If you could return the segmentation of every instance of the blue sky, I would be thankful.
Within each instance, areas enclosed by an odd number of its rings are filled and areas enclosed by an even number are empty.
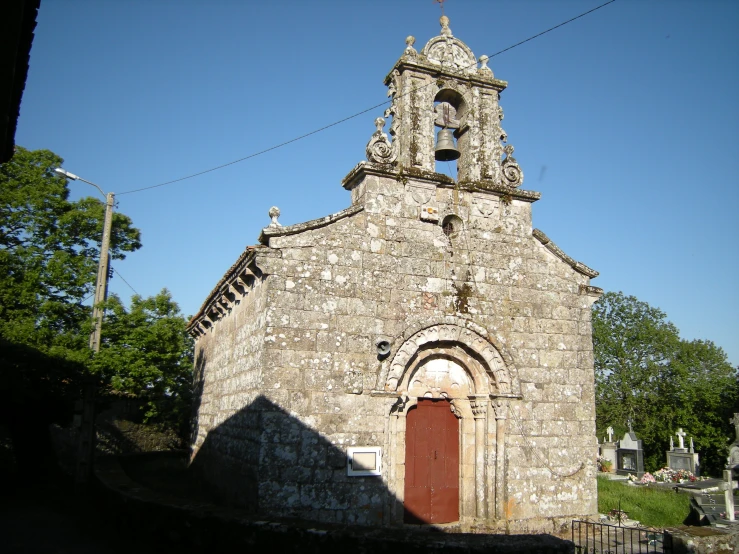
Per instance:
[[[165,182],[236,160],[364,110],[387,99],[383,79],[403,52],[406,36],[415,35],[417,49],[439,33],[439,6],[431,0],[283,0],[267,2],[227,0],[42,0],[16,142],[30,149],[48,148],[64,158],[66,169],[117,193],[118,206],[142,231],[144,248],[113,266],[138,293],[147,296],[167,287],[186,314],[192,314],[246,246],[255,243],[272,204],[280,207],[285,225],[320,217],[346,208],[351,201],[339,181],[360,161],[383,106],[299,142],[195,178],[133,194],[120,193]],[[490,68],[510,85],[500,99],[506,115],[503,124],[526,177],[522,188],[542,192],[542,199],[533,206],[534,223],[568,254],[602,273],[592,283],[606,290],[625,292],[664,310],[686,339],[710,339],[725,349],[734,365],[739,363],[738,223],[739,117],[736,94],[739,89],[739,2],[728,0],[619,0],[591,14],[490,60]],[[597,6],[606,0],[449,0],[444,4],[453,32],[478,55],[490,55]],[[133,291],[116,275],[109,288],[127,300]],[[71,182],[74,196],[88,196],[95,192],[88,184]]]

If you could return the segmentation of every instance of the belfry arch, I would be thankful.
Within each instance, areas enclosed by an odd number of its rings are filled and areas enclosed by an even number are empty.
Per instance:
[[[469,524],[503,518],[505,486],[505,445],[506,423],[509,401],[520,397],[517,375],[512,364],[508,364],[499,350],[483,333],[462,325],[446,323],[422,328],[408,335],[392,357],[383,378],[385,391],[398,393],[398,400],[390,411],[390,431],[388,439],[389,487],[398,501],[392,513],[393,521],[402,522],[406,469],[405,465],[406,415],[423,399],[447,399],[451,410],[459,420],[459,522]]]

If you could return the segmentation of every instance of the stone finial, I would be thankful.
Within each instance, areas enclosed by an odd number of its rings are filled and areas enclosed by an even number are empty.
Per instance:
[[[417,53],[413,46],[415,44],[415,40],[416,40],[414,36],[409,35],[405,40],[406,45],[405,53],[411,55],[415,56]]]
[[[671,451],[674,450],[674,442],[672,436],[670,436],[670,449]]]
[[[440,23],[442,28],[441,31],[441,35],[451,37],[453,36],[452,33],[451,29],[449,27],[450,20],[447,16],[443,15],[440,19]]]
[[[274,206],[269,209],[268,215],[271,219],[271,224],[270,222],[269,227],[282,227],[282,225],[277,221],[281,213],[278,207]]]
[[[694,446],[693,439],[691,436],[690,440],[689,447],[691,453],[694,453]]]
[[[489,57],[487,55],[483,55],[478,58],[480,65],[479,71],[483,72],[488,73],[492,76],[492,71],[487,65],[489,61]]]

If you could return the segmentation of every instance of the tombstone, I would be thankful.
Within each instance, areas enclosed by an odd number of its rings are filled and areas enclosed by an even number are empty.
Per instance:
[[[604,438],[604,442],[599,447],[601,457],[605,460],[610,461],[614,471],[618,468],[617,447],[617,442],[613,440],[613,429],[610,425],[606,430],[608,436]]]
[[[675,447],[671,436],[670,441],[670,450],[666,452],[667,460],[667,467],[676,470],[688,470],[696,476],[700,476],[700,471],[699,454],[695,452],[692,437],[690,440],[690,449],[686,448],[684,442],[685,433],[681,427],[675,434],[678,438],[679,444]]]
[[[627,475],[631,474],[640,479],[644,472],[642,441],[638,438],[631,428],[629,423],[629,430],[618,443],[617,456],[617,469],[616,473],[620,475]]]

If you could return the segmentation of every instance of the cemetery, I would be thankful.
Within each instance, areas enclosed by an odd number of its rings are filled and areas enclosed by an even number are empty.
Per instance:
[[[735,426],[736,436],[730,448],[723,474],[720,478],[700,476],[700,457],[690,436],[687,446],[685,440],[689,435],[680,427],[675,434],[677,446],[671,436],[669,448],[665,453],[665,466],[651,473],[645,470],[643,463],[643,445],[629,422],[629,429],[620,440],[614,441],[614,430],[610,425],[607,429],[607,436],[599,446],[600,453],[597,462],[599,473],[599,510],[602,519],[622,525],[673,526],[685,523],[702,526],[708,525],[721,529],[729,528],[739,531],[739,523],[736,511],[736,493],[739,476],[739,413],[735,413],[730,422]],[[658,490],[663,496],[655,495]]]

